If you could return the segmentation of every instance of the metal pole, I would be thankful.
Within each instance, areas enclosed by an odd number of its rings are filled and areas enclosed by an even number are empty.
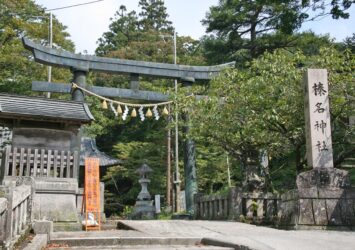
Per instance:
[[[52,48],[53,44],[53,27],[52,14],[50,11],[49,28],[49,47]],[[51,82],[52,71],[52,67],[50,66],[48,66],[48,82]],[[51,97],[51,93],[49,92],[47,92],[47,98],[50,98]]]
[[[175,197],[176,201],[176,212],[180,212],[180,199],[179,201],[180,195],[180,184],[179,163],[179,154],[178,135],[178,109],[178,105],[176,102],[175,107],[176,108],[175,115],[175,168],[176,178],[175,182],[176,188],[175,187],[176,193]],[[176,33],[174,30],[174,37],[173,35],[174,45],[174,63],[176,66],[177,62]],[[177,79],[174,80],[175,93],[177,96],[178,90],[178,88]]]
[[[167,163],[166,188],[166,199],[167,207],[171,207],[171,129],[169,128],[167,132]],[[169,113],[168,121],[170,124],[171,120],[170,109],[170,105],[168,105],[168,109]]]

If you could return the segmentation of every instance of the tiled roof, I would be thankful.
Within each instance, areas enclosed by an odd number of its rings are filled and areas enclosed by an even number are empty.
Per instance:
[[[98,158],[99,158],[99,164],[101,167],[106,166],[111,166],[120,164],[121,162],[120,160],[107,155],[103,152],[102,152],[97,148],[95,139],[87,137],[83,137],[81,140],[80,166],[84,166],[85,158],[91,157]]]
[[[11,95],[0,93],[0,117],[25,117],[33,119],[62,120],[69,121],[73,121],[83,123],[88,123],[94,119],[92,115],[89,110],[88,106],[82,102],[68,101],[58,100],[43,98],[23,96],[15,95]]]

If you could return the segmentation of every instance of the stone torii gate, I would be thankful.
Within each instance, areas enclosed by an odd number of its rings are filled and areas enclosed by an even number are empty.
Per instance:
[[[35,43],[29,39],[23,38],[24,47],[33,53],[35,61],[47,65],[68,68],[73,72],[73,81],[79,86],[87,89],[101,96],[150,101],[161,102],[168,100],[168,95],[157,92],[139,90],[139,76],[151,76],[159,78],[176,79],[182,83],[184,87],[191,87],[192,83],[198,80],[209,80],[223,69],[234,65],[234,62],[213,66],[194,66],[149,62],[100,57],[85,55],[79,55],[68,52],[45,47]],[[197,190],[195,159],[195,148],[193,140],[187,139],[184,144],[184,163],[186,202],[187,212],[193,212],[193,198]],[[105,72],[115,74],[130,74],[130,89],[111,88],[105,87],[87,86],[86,81],[87,75],[89,71]],[[84,102],[85,96],[81,89],[72,89],[71,84],[59,84],[55,83],[34,81],[32,84],[32,90],[37,91],[63,93],[72,93],[72,100]],[[184,130],[188,133],[188,125]]]

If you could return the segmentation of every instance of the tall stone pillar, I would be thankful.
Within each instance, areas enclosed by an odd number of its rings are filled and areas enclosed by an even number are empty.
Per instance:
[[[78,69],[72,69],[73,75],[73,82],[81,87],[86,87],[86,83],[87,71]],[[72,100],[77,101],[84,102],[85,100],[85,94],[79,89],[74,89],[72,93]]]
[[[329,101],[327,75],[327,71],[324,69],[309,69],[305,76],[305,112],[306,130],[307,164],[314,168],[333,168],[333,154],[331,133],[331,129],[329,105]]]
[[[72,69],[73,75],[73,82],[79,86],[85,88],[86,86],[87,71],[79,69]],[[81,128],[77,129],[78,128],[73,128],[77,130],[78,131],[75,131],[76,135],[77,135],[72,147],[72,150],[77,151],[80,153],[81,147],[81,139],[83,135],[83,132]],[[72,94],[72,100],[75,101],[84,102],[85,100],[85,95],[83,91],[79,89],[73,89]],[[78,174],[77,172],[79,186],[83,185],[83,178],[82,180],[80,176],[81,170],[83,174],[84,169],[80,170],[80,166],[78,166]]]
[[[330,112],[329,93],[327,75],[327,70],[323,69],[308,69],[304,76],[305,92],[305,111],[306,133],[307,165],[313,168],[312,170],[299,174],[297,178],[297,188],[302,191],[306,188],[314,188],[313,191],[318,191],[319,188],[324,189],[328,187],[337,188],[344,188],[349,186],[350,182],[348,172],[343,170],[334,169],[333,160],[333,153],[331,131]]]
[[[355,215],[350,208],[355,206],[355,190],[350,188],[350,179],[347,171],[334,168],[329,105],[329,93],[327,77],[327,71],[324,69],[308,69],[304,76],[306,132],[307,154],[307,163],[313,169],[302,173],[297,176],[297,192],[284,196],[288,199],[283,199],[283,217],[287,219],[290,224],[294,224],[298,228],[313,226],[321,227],[328,226],[353,226],[355,222]]]
[[[197,182],[196,167],[195,144],[192,139],[186,138],[184,145],[184,162],[185,184],[186,211],[191,214],[194,214],[194,197],[196,193],[197,195],[198,189]],[[184,113],[183,117],[185,124],[183,129],[185,134],[188,135],[190,127],[189,121],[189,117],[188,113]],[[191,82],[183,82],[183,87],[191,88]]]

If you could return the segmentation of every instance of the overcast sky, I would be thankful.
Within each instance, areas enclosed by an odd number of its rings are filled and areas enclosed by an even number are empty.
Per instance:
[[[67,26],[67,30],[76,46],[76,52],[83,52],[85,49],[89,54],[93,54],[97,46],[96,41],[101,37],[104,32],[108,31],[108,27],[110,23],[110,19],[118,9],[120,5],[125,5],[128,11],[134,10],[139,13],[138,4],[139,0],[106,0],[95,3],[61,10],[53,11],[53,14],[58,18],[60,22]],[[170,18],[179,35],[187,35],[197,39],[204,35],[206,28],[202,26],[201,21],[204,17],[210,6],[218,4],[218,0],[165,0],[165,5]],[[302,29],[305,30],[311,29],[318,34],[324,34],[328,33],[338,41],[342,41],[346,37],[355,32],[355,9],[353,5],[350,15],[351,19],[334,21],[329,17],[317,22],[310,22],[305,24]],[[49,0],[35,0],[36,3],[48,9],[94,1],[92,0],[63,0],[59,1]]]

